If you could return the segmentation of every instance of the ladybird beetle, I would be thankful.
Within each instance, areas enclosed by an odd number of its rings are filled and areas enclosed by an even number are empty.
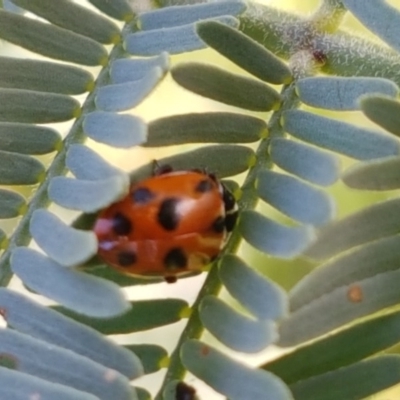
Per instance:
[[[98,255],[107,263],[125,274],[137,276],[163,276],[167,282],[175,282],[177,277],[194,271],[199,271],[218,256],[226,240],[228,234],[234,227],[238,213],[234,197],[214,175],[198,170],[173,171],[170,167],[163,167],[156,175],[132,185],[127,196],[121,200],[111,205],[100,213],[94,225],[94,231],[98,239]]]

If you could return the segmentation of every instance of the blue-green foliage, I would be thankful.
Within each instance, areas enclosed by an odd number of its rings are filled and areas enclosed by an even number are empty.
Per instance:
[[[157,399],[191,398],[194,390],[181,383],[187,370],[230,399],[240,400],[269,398],[276,400],[362,398],[399,382],[397,355],[363,359],[399,342],[397,314],[365,322],[254,369],[199,340],[204,328],[229,349],[246,353],[257,352],[276,342],[282,346],[298,344],[400,302],[398,261],[399,199],[385,200],[337,220],[335,197],[326,189],[340,179],[350,187],[363,190],[391,190],[400,188],[399,166],[400,160],[398,85],[398,11],[379,0],[360,6],[357,1],[325,0],[309,19],[239,0],[157,0],[144,12],[138,12],[125,0],[89,0],[83,7],[70,0],[3,0],[0,12],[0,38],[58,62],[0,56],[0,184],[11,186],[38,185],[29,199],[9,187],[0,189],[0,219],[21,217],[14,232],[8,236],[1,230],[0,284],[6,286],[14,272],[28,289],[58,303],[52,310],[6,288],[0,289],[0,307],[9,327],[0,330],[1,354],[7,354],[0,367],[0,398],[20,399],[38,395],[43,399],[149,399],[151,394],[131,386],[128,381],[166,366],[166,349],[149,344],[117,346],[106,335],[125,334],[162,327],[188,317],[187,326],[173,354]],[[117,273],[97,259],[97,239],[90,229],[97,212],[125,194],[131,182],[152,174],[150,164],[128,174],[111,165],[85,144],[87,138],[117,148],[173,146],[191,143],[207,145],[160,160],[176,169],[205,168],[221,178],[247,173],[242,185],[232,184],[240,209],[239,221],[219,259],[212,267],[190,315],[188,304],[180,299],[127,301],[121,287],[160,282],[157,277],[146,281]],[[120,114],[139,105],[170,74],[177,84],[201,96],[223,103],[230,111],[175,115],[145,123],[138,115]],[[322,265],[295,285],[289,294],[235,254],[241,241],[268,255],[296,265],[292,260],[303,255]],[[169,55],[198,50],[209,47],[242,69],[234,73],[208,63],[185,62],[171,67]],[[347,9],[391,47],[392,51],[337,30]],[[359,110],[385,130],[361,127],[316,113],[318,109],[342,111]],[[47,209],[49,203],[81,213],[72,227]],[[58,131],[42,125],[64,121],[74,121],[63,142]],[[354,347],[348,355],[347,348],[370,328],[376,333],[370,342]],[[35,156],[56,153],[47,169]],[[340,156],[352,159],[352,166],[342,174]],[[230,303],[217,297],[223,287],[230,293]],[[97,66],[100,72],[87,72],[83,66]],[[71,96],[88,93],[81,103]],[[39,249],[27,248],[32,238]],[[319,71],[333,76],[314,77]],[[27,10],[41,19],[23,15]]]

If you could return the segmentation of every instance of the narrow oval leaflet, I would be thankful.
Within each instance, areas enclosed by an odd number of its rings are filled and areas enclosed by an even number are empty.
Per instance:
[[[108,57],[106,49],[96,41],[56,26],[9,12],[0,10],[0,38],[39,54],[56,59],[84,65],[92,66],[103,65],[106,61]]]
[[[2,367],[0,367],[0,398],[16,400],[27,400],[32,393],[36,393],[40,395],[40,400],[51,400],[55,399],[60,400],[75,400],[78,398],[81,400],[98,400],[98,397],[92,394],[74,389],[69,386],[62,385],[38,378],[28,374]]]
[[[111,2],[108,0],[88,0],[89,2],[101,11],[113,18],[124,21],[129,21],[134,18],[134,14],[132,8],[129,3],[125,0],[114,0]]]
[[[288,299],[285,291],[272,281],[268,279],[255,270],[251,268],[235,255],[225,255],[220,262],[219,267],[219,275],[222,282],[232,297],[259,319],[264,320],[276,320],[281,318],[288,313]]]
[[[204,113],[194,113],[170,116],[151,121],[148,126],[148,139],[143,146],[148,147],[153,147],[166,146],[187,143],[208,143],[212,142],[221,143],[247,143],[257,141],[262,137],[266,137],[268,131],[266,123],[263,119],[250,116],[226,112],[206,112]]]
[[[105,335],[122,334],[144,331],[171,324],[182,320],[182,315],[188,307],[188,303],[180,299],[167,298],[163,299],[136,301],[132,302],[130,309],[123,314],[105,319],[101,317],[83,315],[60,306],[53,307],[58,311],[67,316],[75,320],[93,328]]]
[[[18,370],[25,373],[60,384],[73,387],[75,389],[94,394],[100,399],[107,400],[114,398],[124,400],[132,400],[136,397],[131,387],[127,378],[114,370],[103,366],[85,357],[79,355],[73,352],[54,345],[50,346],[45,342],[10,329],[2,329],[0,332],[0,351],[4,354],[9,354],[17,360]]]
[[[239,229],[244,238],[250,245],[263,252],[282,258],[289,259],[301,254],[313,240],[315,235],[314,230],[309,226],[301,226],[293,227],[285,226],[277,222],[263,216],[255,211],[243,211],[240,216],[239,221]]]
[[[129,179],[125,173],[121,170],[111,165],[107,162],[98,154],[87,146],[79,144],[71,144],[66,156],[66,165],[68,168],[74,175],[77,179],[88,180],[99,180],[113,177],[118,175],[126,175],[126,181]]]
[[[400,271],[396,270],[382,273],[373,277],[358,281],[348,285],[343,285],[321,297],[319,297],[290,314],[288,318],[282,321],[280,327],[280,339],[278,345],[283,346],[292,346],[327,333],[344,325],[353,321],[358,318],[365,317],[373,313],[395,305],[400,301],[400,295],[398,289],[400,282]]]
[[[135,345],[125,345],[124,349],[135,355],[140,361],[143,366],[144,374],[149,374],[158,371],[162,368],[161,362],[167,358],[168,358],[168,354],[166,350],[162,347],[157,345],[149,344],[139,344]]]
[[[105,279],[115,283],[120,287],[124,287],[140,285],[140,286],[147,285],[164,282],[162,278],[158,277],[152,278],[148,278],[144,281],[143,278],[130,276],[120,273],[103,263],[96,257],[93,261],[94,267],[90,269],[88,264],[92,265],[92,262],[87,262],[85,266],[85,272],[90,275]],[[93,218],[86,224],[85,224],[84,228],[89,229],[93,228],[94,218]],[[83,216],[95,217],[96,215],[91,214],[87,215],[87,214]],[[1,238],[0,243],[1,245]]]
[[[0,151],[0,184],[5,185],[32,185],[38,183],[43,177],[45,172],[45,168],[39,161],[32,157],[26,155],[8,152],[4,151]]]
[[[44,209],[36,209],[33,213],[30,223],[30,232],[33,238],[42,250],[52,259],[63,266],[68,267],[76,266],[84,262],[97,253],[97,240],[94,232],[75,229],[67,225],[59,218],[54,214]]]
[[[399,371],[400,365],[400,357],[393,355],[385,355],[376,358],[360,362],[338,370],[317,376],[290,386],[291,391],[297,400],[308,400],[315,396],[314,398],[320,400],[331,400],[334,392],[337,398],[346,399],[362,399],[395,385],[400,382],[400,375]]]
[[[400,14],[398,9],[390,5],[387,1],[379,0],[372,2],[368,2],[364,7],[356,0],[344,0],[343,2],[346,8],[365,26],[393,48],[398,51],[400,50],[400,42],[397,29],[400,23]]]
[[[152,397],[150,393],[146,390],[140,387],[134,386],[136,392],[137,398],[139,400],[152,400]]]
[[[266,111],[275,110],[280,107],[281,99],[279,93],[261,81],[228,72],[212,65],[191,62],[178,65],[171,70],[172,77],[177,83],[186,89],[205,97],[230,105],[253,111]]]
[[[45,61],[15,58],[11,57],[0,57],[0,87],[7,88],[13,88],[73,95],[81,94],[89,90],[94,82],[93,76],[89,72],[77,67],[63,64]]]
[[[277,377],[272,374],[262,370],[250,368],[241,363],[230,358],[221,352],[206,344],[195,340],[188,340],[183,345],[181,349],[181,358],[183,363],[188,370],[206,383],[218,392],[232,400],[259,399],[265,398],[266,392],[271,399],[278,400],[292,400],[293,398],[287,386]]]
[[[39,126],[28,124],[14,123],[0,122],[0,150],[24,154],[40,155],[49,153],[58,150],[62,145],[61,135],[55,130],[47,127]]]
[[[146,141],[147,131],[147,127],[145,123],[141,118],[129,114],[121,115],[113,112],[95,111],[94,112],[87,114],[83,122],[83,129],[85,134],[92,139],[98,142],[103,143],[120,148],[126,148],[142,144]],[[134,93],[135,97],[138,93]]]
[[[120,29],[111,20],[98,13],[92,11],[87,8],[68,0],[60,0],[56,2],[49,0],[13,0],[13,3],[39,16],[60,27],[90,38],[98,42],[106,44],[110,44],[116,41],[120,35]]]
[[[188,24],[175,27],[166,28],[144,31],[128,34],[125,39],[124,46],[127,52],[133,55],[146,56],[152,56],[160,54],[162,52],[167,52],[170,54],[176,54],[203,49],[207,45],[198,37],[194,24]],[[235,26],[239,26],[239,21],[233,17],[227,16],[217,18],[222,22]]]
[[[87,357],[100,364],[118,371],[130,379],[135,378],[143,374],[143,368],[139,359],[132,350],[119,346],[109,339],[83,324],[81,324],[49,308],[36,303],[24,296],[5,288],[0,288],[0,305],[4,311],[3,315],[8,325],[22,333],[28,334],[33,337],[63,348],[68,349],[82,356]]]
[[[70,96],[58,94],[19,89],[0,89],[0,121],[30,123],[41,123],[60,122],[69,120],[79,115],[80,111],[80,105],[78,101]]]
[[[250,317],[238,312],[218,298],[214,296],[205,296],[201,302],[199,310],[200,318],[205,328],[222,343],[233,350],[248,353],[256,353],[261,351],[276,340],[277,336],[274,322],[270,320],[259,320],[253,317]]]
[[[197,24],[197,32],[201,39],[211,47],[236,64],[251,74],[264,81],[274,84],[287,84],[291,82],[293,78],[290,69],[285,63],[264,47],[249,37],[239,31],[228,26],[215,21],[205,21]]]
[[[395,99],[382,96],[370,95],[372,96],[363,96],[360,100],[360,107],[363,112],[369,119],[395,135],[400,137],[400,103]]]
[[[320,225],[327,223],[335,217],[335,203],[333,198],[325,192],[310,185],[294,177],[264,169],[258,175],[256,183],[257,192],[261,199],[293,219],[305,224]]]
[[[395,98],[398,96],[399,89],[395,83],[387,79],[366,77],[311,77],[298,80],[296,84],[296,91],[301,101],[309,106],[332,110],[336,110],[347,111],[360,109],[359,101],[359,97],[371,93],[378,93]]]
[[[145,77],[139,80],[121,84],[116,84],[100,87],[96,96],[95,102],[98,109],[105,111],[124,111],[132,108],[136,106],[148,96],[151,92],[160,82],[164,78],[164,73],[160,68],[156,67],[149,71],[145,76]]]
[[[243,1],[229,1],[224,0],[220,1],[199,4],[178,6],[161,8],[156,10],[142,13],[139,17],[139,25],[141,30],[152,30],[156,29],[167,28],[195,23],[201,20],[226,16],[228,15],[235,16],[243,12],[246,8],[246,3]]]
[[[329,186],[339,179],[340,167],[340,160],[336,155],[319,149],[304,143],[281,138],[272,138],[270,146],[270,154],[272,159],[280,168],[312,183],[322,186]]]
[[[342,181],[348,186],[360,190],[380,190],[378,191],[395,190],[400,188],[400,157],[390,157],[381,159],[373,161],[357,163],[346,170],[342,176]]]
[[[125,175],[120,174],[101,180],[83,180],[64,177],[55,177],[50,181],[48,192],[50,199],[56,203],[66,208],[87,212],[95,212],[109,205],[122,197],[127,193],[129,184]]]
[[[165,73],[169,70],[170,62],[168,53],[164,52],[159,55],[153,57],[139,58],[121,58],[113,61],[110,67],[110,75],[112,83],[117,84],[139,80],[145,77],[149,70],[158,67]]]
[[[303,278],[289,291],[291,311],[293,311],[341,286],[349,285],[358,281],[375,276],[382,273],[395,270],[399,268],[398,261],[400,257],[400,234],[383,238],[369,243],[363,246],[359,246],[352,250],[345,252],[321,265]]]
[[[80,313],[101,318],[108,318],[125,312],[130,308],[130,304],[126,300],[123,295],[118,286],[105,280],[88,275],[82,272],[63,267],[44,255],[28,248],[19,247],[13,250],[11,261],[11,267],[14,273],[31,289],[59,303]]]
[[[25,198],[18,193],[14,192],[4,189],[0,189],[0,218],[13,218],[19,216],[25,210],[26,204]]]
[[[297,138],[348,156],[357,159],[370,159],[398,155],[400,152],[400,141],[390,135],[364,128],[358,127],[353,125],[300,110],[290,110],[283,113],[283,128],[289,133]]]
[[[400,339],[400,312],[382,316],[356,325],[344,330],[337,332],[317,341],[299,348],[290,353],[263,365],[262,368],[271,372],[283,379],[285,383],[290,384],[307,379],[320,374],[335,370],[344,366],[349,365],[381,352],[397,344]],[[345,353],[341,350],[345,348]]]
[[[250,162],[254,156],[253,150],[248,147],[236,145],[212,145],[201,147],[197,149],[158,160],[160,165],[170,165],[173,169],[180,170],[184,170],[207,167],[211,171],[216,174],[217,178],[222,178],[235,175],[248,170]],[[152,172],[153,162],[135,171],[131,176],[131,180],[143,179],[143,176],[149,176]]]
[[[314,259],[325,259],[356,246],[366,243],[388,236],[395,235],[399,232],[400,218],[400,199],[396,198],[381,202],[354,213],[343,219],[334,222],[319,232],[317,240],[308,248],[305,254]]]

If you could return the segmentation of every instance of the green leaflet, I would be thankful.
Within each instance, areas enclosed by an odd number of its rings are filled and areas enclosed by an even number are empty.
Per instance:
[[[131,351],[139,358],[143,365],[144,371],[145,374],[149,374],[160,370],[161,366],[161,361],[165,360],[169,356],[166,350],[160,346],[148,344],[139,344],[137,345],[128,345],[123,347]]]
[[[214,49],[251,74],[267,82],[274,84],[288,84],[292,79],[292,75],[290,69],[278,58],[272,53],[250,38],[239,31],[218,22],[212,21],[205,21],[197,24],[197,32],[201,39]]]
[[[11,263],[12,271],[32,290],[52,299],[58,303],[75,310],[80,313],[97,317],[102,318],[118,315],[127,311],[131,307],[118,286],[112,283],[83,273],[70,268],[66,268],[57,263],[41,253],[26,247],[18,247],[12,252]],[[42,279],[44,275],[47,279]]]
[[[259,320],[251,316],[246,315],[236,310],[215,296],[205,296],[202,301],[199,308],[200,318],[205,328],[222,343],[233,350],[248,353],[257,353],[264,349],[277,338],[274,323],[270,320]]]
[[[4,189],[0,189],[0,218],[12,218],[17,216],[21,214],[25,207],[26,203],[24,198],[20,194]]]
[[[19,372],[6,368],[0,368],[0,396],[5,399],[24,400],[34,393],[40,392],[42,397],[46,399],[69,400],[75,400],[78,398],[81,400],[96,400],[99,398],[92,394],[63,385],[54,383],[44,379],[39,379],[28,374]]]
[[[91,38],[101,43],[108,44],[116,41],[119,37],[120,33],[119,29],[111,20],[80,5],[68,0],[59,0],[55,2],[51,0],[13,0],[13,3],[47,20],[53,24],[87,37]]]
[[[207,143],[211,142],[220,143],[244,143],[256,141],[267,135],[267,126],[264,120],[255,117],[232,113],[219,112],[204,113],[194,113],[179,115],[175,115],[158,119],[150,122],[148,128],[148,138],[143,147],[154,147],[165,146],[188,143]]]
[[[292,311],[299,309],[306,304],[323,296],[340,287],[350,285],[364,279],[376,276],[386,272],[397,270],[399,269],[398,261],[400,257],[400,235],[396,235],[384,237],[361,246],[356,247],[349,251],[344,252],[322,264],[310,274],[298,282],[290,291],[290,305]]]
[[[223,353],[206,344],[196,340],[188,340],[183,345],[181,351],[181,358],[186,368],[196,376],[204,381],[215,390],[233,400],[254,399],[260,399],[264,398],[266,393],[274,400],[292,400],[290,392],[284,383],[278,378],[266,371],[250,368],[227,356]]]
[[[130,333],[147,330],[180,321],[182,319],[181,314],[184,309],[189,306],[185,301],[178,299],[159,299],[161,300],[136,301],[131,303],[131,307],[126,313],[112,318],[97,318],[87,317],[69,310],[57,306],[55,307],[58,311],[107,335],[114,334],[119,334]]]
[[[73,95],[80,94],[90,90],[94,82],[93,75],[81,68],[52,62],[4,57],[0,57],[0,87],[30,90],[45,92],[50,92]]]
[[[360,105],[361,109],[368,118],[374,122],[381,126],[388,131],[396,135],[396,136],[400,136],[400,103],[395,99],[382,96],[372,95],[370,96],[364,96],[360,101]]]
[[[389,157],[367,162],[361,162],[354,165],[346,170],[342,177],[343,182],[348,186],[360,190],[394,190],[400,188],[400,157]]]
[[[253,160],[254,154],[253,150],[248,147],[236,145],[211,145],[200,147],[194,150],[157,160],[159,165],[169,165],[176,170],[198,169],[205,168],[214,173],[220,178],[236,175],[247,170]],[[136,170],[131,173],[131,182],[136,182],[146,177],[151,176],[154,170],[154,162],[152,162]]]
[[[26,155],[12,153],[4,151],[0,151],[0,184],[7,185],[29,185],[38,183],[43,177],[45,170],[43,165],[36,159]]]
[[[61,137],[58,132],[50,128],[28,124],[0,122],[0,149],[5,151],[26,154],[39,155],[49,153],[59,149],[62,145]]]
[[[296,90],[302,102],[313,107],[335,110],[341,110],[345,111],[352,110],[357,110],[360,108],[359,101],[360,96],[373,93],[380,93],[395,98],[398,94],[399,90],[395,83],[387,79],[377,78],[354,77],[349,78],[337,77],[311,77],[300,79],[296,84]]]
[[[107,400],[111,398],[115,395],[119,400],[133,400],[129,380],[121,374],[115,371],[112,380],[104,379],[107,375],[108,368],[74,352],[54,345],[49,346],[47,342],[36,339],[11,329],[2,329],[0,332],[0,350],[3,354],[7,354],[18,360],[18,370],[36,377],[76,388],[93,394],[102,400]]]
[[[280,95],[273,89],[264,83],[254,79],[234,74],[219,68],[211,65],[192,62],[178,65],[171,70],[172,76],[176,82],[185,88],[192,91],[197,94],[224,103],[249,110],[258,111],[268,111],[279,108],[281,101]]]
[[[79,64],[93,66],[106,64],[107,59],[107,52],[103,46],[93,40],[58,27],[9,12],[0,10],[0,38],[32,51],[51,58],[67,61]]]
[[[89,0],[90,3],[103,12],[111,17],[119,20],[123,20],[127,21],[133,19],[134,15],[132,9],[126,0],[114,0],[111,2],[108,0]]]
[[[343,2],[345,7],[369,29],[392,47],[398,51],[400,48],[400,44],[397,29],[400,23],[400,14],[398,9],[390,5],[385,1],[381,0],[377,0],[373,2],[368,2],[362,5],[356,0],[344,0]]]
[[[265,363],[262,367],[278,376],[288,384],[292,384],[351,364],[391,347],[400,341],[400,312],[395,313],[383,316],[361,323],[331,335],[320,340],[299,348],[290,353],[270,362]]]
[[[317,240],[306,250],[306,255],[314,259],[325,259],[356,246],[378,239],[397,234],[399,232],[400,220],[400,199],[396,198],[375,204],[350,215],[347,217],[332,223],[323,229],[319,233]]]
[[[364,317],[389,307],[397,305],[400,301],[400,295],[398,289],[400,282],[400,272],[398,269],[379,274],[365,279],[356,280],[349,284],[342,285],[320,297],[315,299],[292,312],[286,319],[282,321],[280,328],[280,338],[279,342],[281,346],[292,346],[327,333],[335,329],[351,322],[358,318]]]
[[[273,282],[248,265],[236,256],[229,254],[223,257],[219,264],[219,277],[231,296],[260,320],[273,320],[282,318],[288,312],[288,304],[286,292]]]
[[[60,94],[50,93],[19,89],[0,89],[0,121],[30,123],[45,123],[66,121],[78,116],[80,112],[80,103],[72,97]]]
[[[86,357],[102,365],[116,370],[130,379],[137,377],[143,374],[143,368],[137,356],[127,349],[125,349],[97,332],[84,325],[72,320],[49,308],[37,303],[30,299],[14,291],[4,288],[0,288],[0,298],[3,310],[6,310],[8,326],[32,337],[51,344],[55,346],[59,346]]]
[[[335,371],[313,377],[290,386],[290,388],[296,400],[326,400],[349,399],[364,399],[368,396],[397,384],[400,380],[400,357],[387,355],[361,362],[355,364]]]

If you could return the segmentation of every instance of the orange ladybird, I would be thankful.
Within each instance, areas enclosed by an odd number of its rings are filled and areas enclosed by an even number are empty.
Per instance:
[[[94,231],[98,239],[98,255],[108,264],[127,275],[146,276],[163,276],[169,282],[175,282],[178,276],[200,270],[218,256],[226,240],[228,234],[234,227],[237,217],[237,209],[234,197],[213,175],[199,170],[173,171],[168,167],[162,169],[159,174],[132,185],[128,195],[120,201],[111,205],[99,214],[94,227]]]

